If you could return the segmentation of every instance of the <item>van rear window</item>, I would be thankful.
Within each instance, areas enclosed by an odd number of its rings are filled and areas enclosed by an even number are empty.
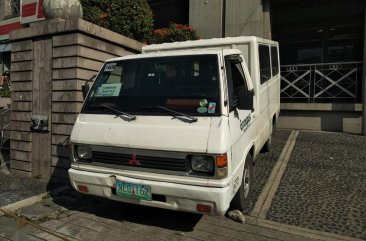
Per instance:
[[[260,74],[260,78],[261,84],[265,83],[267,81],[271,78],[271,74],[270,55],[270,51],[269,46],[265,45],[259,45],[259,56]]]
[[[272,71],[272,76],[274,76],[278,74],[279,72],[279,66],[278,55],[278,51],[276,46],[271,46],[271,55]]]

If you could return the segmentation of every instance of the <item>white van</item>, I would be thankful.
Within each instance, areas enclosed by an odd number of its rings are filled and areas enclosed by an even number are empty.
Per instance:
[[[230,206],[235,209],[246,209],[251,196],[253,176],[252,165],[255,157],[261,149],[269,149],[273,127],[278,118],[280,103],[280,83],[278,42],[252,37],[236,37],[230,38],[191,41],[145,46],[142,54],[107,60],[96,78],[87,96],[83,107],[74,126],[70,139],[70,146],[72,163],[68,173],[73,187],[80,192],[109,198],[117,201],[175,210],[224,215]]]

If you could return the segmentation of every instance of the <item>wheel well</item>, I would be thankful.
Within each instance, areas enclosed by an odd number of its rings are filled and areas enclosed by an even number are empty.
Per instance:
[[[253,145],[250,150],[249,153],[252,157],[254,161],[254,157],[255,151],[254,153],[255,149],[254,145]]]
[[[272,119],[272,124],[275,125],[277,121],[277,119],[276,114],[275,114]]]

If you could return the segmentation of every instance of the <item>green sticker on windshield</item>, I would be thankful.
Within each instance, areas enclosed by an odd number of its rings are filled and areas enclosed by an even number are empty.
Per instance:
[[[103,84],[97,89],[95,93],[95,97],[108,97],[119,96],[119,95],[121,88],[122,83],[115,83],[111,84]]]
[[[202,107],[203,107],[207,106],[208,102],[206,99],[202,99],[199,101],[199,105]]]
[[[197,108],[197,112],[202,113],[207,113],[208,109],[205,107],[202,106]]]

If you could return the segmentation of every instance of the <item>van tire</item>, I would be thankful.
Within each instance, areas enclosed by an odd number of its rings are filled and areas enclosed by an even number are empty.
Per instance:
[[[248,209],[250,204],[252,195],[253,187],[253,179],[254,175],[253,170],[253,161],[252,157],[250,153],[248,153],[248,154],[245,161],[242,180],[239,188],[237,192],[231,202],[231,209],[233,210],[237,210],[244,211]]]

